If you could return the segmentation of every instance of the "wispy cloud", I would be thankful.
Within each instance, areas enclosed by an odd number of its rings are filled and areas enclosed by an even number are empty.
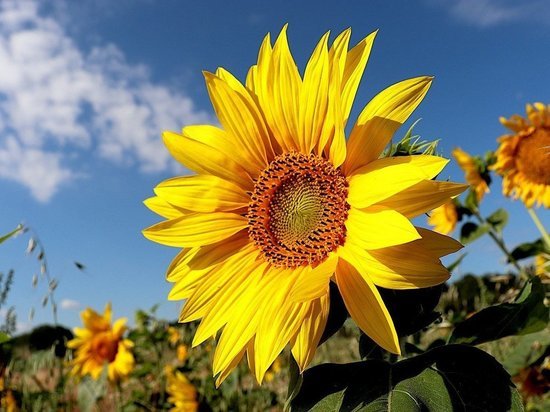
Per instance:
[[[78,301],[70,299],[62,299],[60,303],[60,307],[65,310],[75,310],[79,309],[81,305]]]
[[[48,201],[62,185],[82,175],[77,165],[79,157],[92,154],[121,165],[138,165],[143,172],[161,171],[171,166],[171,160],[159,141],[159,132],[164,129],[178,129],[181,125],[208,121],[208,114],[197,110],[190,98],[165,86],[152,82],[146,66],[129,65],[121,51],[115,45],[109,44],[86,51],[81,50],[61,23],[53,17],[41,14],[38,1],[3,0],[0,6],[0,178],[10,179],[26,186],[38,201]]]
[[[443,7],[447,9],[451,16],[462,22],[483,28],[495,26],[509,22],[530,20],[542,22],[548,24],[547,20],[550,15],[550,3],[546,0],[525,0],[520,2],[512,0],[429,0],[429,2]]]

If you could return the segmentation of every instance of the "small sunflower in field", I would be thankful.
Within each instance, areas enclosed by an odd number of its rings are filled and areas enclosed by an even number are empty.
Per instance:
[[[73,365],[72,374],[79,376],[89,375],[94,379],[98,379],[107,364],[108,372],[108,379],[113,382],[123,379],[134,369],[134,358],[131,351],[133,344],[130,340],[123,339],[123,335],[126,329],[126,318],[117,319],[111,327],[111,305],[107,304],[103,316],[89,307],[80,313],[85,328],[74,328],[75,338],[67,343],[67,347],[76,351],[72,364]]]
[[[177,328],[171,326],[167,328],[168,340],[171,345],[176,345],[180,340],[180,334]]]
[[[496,153],[497,161],[491,168],[503,177],[503,194],[521,199],[528,208],[542,205],[546,208],[550,208],[550,106],[539,103],[526,105],[527,118],[518,115],[514,115],[508,119],[500,118],[501,123],[515,133],[498,138],[500,144]]]
[[[183,344],[178,344],[177,348],[176,349],[176,356],[179,362],[182,363],[186,361],[188,357],[188,349],[187,345]]]
[[[273,45],[268,34],[260,47],[257,63],[250,68],[244,85],[224,68],[205,75],[206,85],[221,127],[202,125],[185,127],[181,133],[165,132],[162,139],[173,157],[197,175],[173,177],[155,187],[156,196],[145,201],[147,207],[167,219],[144,230],[144,235],[152,241],[183,249],[168,266],[167,279],[174,284],[168,299],[186,301],[179,319],[182,323],[202,319],[194,337],[193,346],[217,336],[213,367],[219,385],[246,354],[251,369],[259,383],[287,343],[302,372],[312,360],[326,324],[330,304],[329,283],[335,281],[349,313],[361,329],[384,349],[399,354],[400,348],[395,326],[377,288],[410,289],[443,283],[450,275],[439,259],[462,246],[453,239],[413,225],[410,220],[449,201],[468,187],[460,184],[432,180],[449,161],[430,154],[380,158],[393,135],[425,97],[433,77],[423,76],[401,81],[380,92],[363,108],[346,141],[345,130],[357,89],[368,60],[376,31],[348,50],[351,30],[344,30],[329,47],[329,32],[322,37],[301,75],[289,49],[285,26]]]
[[[459,148],[455,148],[452,153],[453,156],[461,168],[465,173],[465,177],[467,182],[475,193],[477,201],[481,201],[485,193],[490,191],[487,183],[479,169],[479,166],[474,157],[473,157],[466,152]]]
[[[433,226],[435,231],[445,235],[451,233],[455,228],[458,221],[459,216],[456,204],[452,200],[442,205],[430,212],[430,215],[428,219],[428,223]]]
[[[197,392],[194,386],[183,373],[170,367],[166,367],[165,370],[167,381],[166,392],[168,395],[168,401],[174,405],[170,410],[172,412],[194,412],[198,410]]]
[[[13,390],[5,386],[4,378],[0,376],[0,410],[8,412],[17,412],[20,410],[15,396]]]

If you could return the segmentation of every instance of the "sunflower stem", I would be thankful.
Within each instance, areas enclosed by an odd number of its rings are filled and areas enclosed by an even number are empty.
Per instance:
[[[488,226],[489,229],[488,232],[489,235],[500,249],[506,256],[508,260],[518,271],[521,277],[524,277],[525,275],[523,268],[520,266],[509,250],[506,246],[502,237],[499,233],[495,231],[493,227],[484,219],[477,209],[472,211],[481,224]]]
[[[535,225],[541,234],[543,240],[546,245],[547,248],[550,249],[550,237],[536,213],[533,208],[527,208],[527,210]]]

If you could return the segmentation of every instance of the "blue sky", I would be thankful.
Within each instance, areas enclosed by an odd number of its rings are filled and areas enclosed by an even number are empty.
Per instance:
[[[115,316],[132,316],[134,310],[161,303],[160,314],[175,319],[180,305],[165,301],[170,286],[164,281],[164,271],[176,250],[147,242],[139,231],[158,219],[141,204],[160,180],[187,172],[170,159],[160,140],[160,131],[194,123],[215,122],[201,73],[222,66],[242,78],[256,58],[258,47],[266,31],[275,34],[288,22],[290,46],[301,68],[318,40],[327,29],[334,34],[352,26],[354,43],[376,29],[380,30],[355,103],[352,119],[375,93],[398,80],[423,74],[436,76],[430,92],[412,119],[423,118],[416,131],[426,138],[442,138],[441,150],[447,156],[456,145],[474,154],[495,148],[495,139],[505,132],[497,117],[523,112],[526,102],[550,102],[550,22],[550,6],[547,1],[529,0],[521,3],[503,0],[464,0],[305,2],[211,1],[207,2],[161,1],[5,1],[0,6],[0,232],[7,232],[21,221],[35,229],[45,246],[51,273],[61,281],[55,297],[61,302],[60,321],[71,326],[79,323],[78,311],[87,305],[100,309],[108,300],[113,302]],[[51,313],[39,308],[45,285],[31,288],[31,277],[40,267],[24,253],[27,237],[23,236],[0,246],[0,271],[17,270],[10,301],[17,309],[21,329],[30,327],[27,317],[30,307],[38,307],[33,324],[51,320]],[[504,205],[512,211],[512,221],[504,234],[511,246],[538,236],[521,205],[502,198],[498,179],[483,209],[487,212]],[[476,244],[457,274],[503,268],[500,254],[487,239]],[[451,163],[442,176],[461,182],[463,174]],[[74,269],[74,260],[86,264],[85,274]],[[549,226],[548,211],[542,210],[540,215]]]

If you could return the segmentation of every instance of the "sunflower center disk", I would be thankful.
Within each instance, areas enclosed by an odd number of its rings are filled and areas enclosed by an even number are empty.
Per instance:
[[[92,343],[92,349],[97,361],[101,363],[105,361],[113,362],[115,358],[118,351],[118,342],[110,338],[105,334],[101,334],[96,336]]]
[[[332,164],[318,156],[292,152],[280,156],[273,160],[257,179],[248,209],[249,235],[268,261],[276,266],[293,267],[321,263],[329,253],[344,243],[346,234],[345,223],[349,207],[346,201],[348,189],[346,180],[340,170],[335,168]]]
[[[520,143],[517,154],[518,158],[517,162],[519,170],[529,178],[532,182],[543,184],[550,185],[550,130],[545,128],[536,129],[533,134],[523,139]]]

